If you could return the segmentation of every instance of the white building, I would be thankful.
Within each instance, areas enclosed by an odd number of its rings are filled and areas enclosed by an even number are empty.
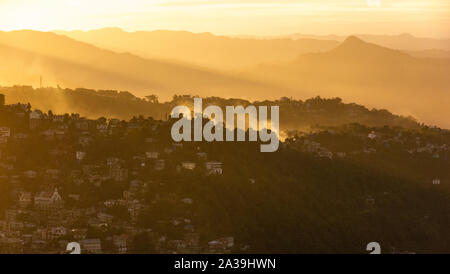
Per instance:
[[[189,170],[191,170],[195,169],[196,165],[196,163],[192,162],[185,161],[187,162],[182,162],[181,164],[182,168]]]
[[[36,111],[31,112],[29,117],[31,118],[29,119],[41,119],[41,114],[40,112],[35,110]]]
[[[56,226],[58,227],[52,227],[48,229],[47,234],[47,238],[51,240],[57,239],[61,237],[66,235],[67,233],[67,231],[65,227],[61,226]]]
[[[156,161],[154,165],[154,169],[158,171],[160,171],[164,169],[165,167],[165,160],[161,159],[160,159]]]
[[[86,156],[86,152],[81,151],[77,151],[76,154],[76,158],[78,161],[82,161],[85,157]]]
[[[11,135],[11,131],[9,127],[0,127],[0,137],[10,137]]]
[[[115,247],[117,252],[120,254],[126,254],[128,250],[128,236],[125,234],[118,236],[114,235],[113,238],[113,243]]]
[[[37,177],[37,172],[32,170],[29,170],[24,172],[24,176],[29,179],[33,179]]]
[[[158,159],[159,157],[159,152],[146,152],[146,157],[149,159]]]
[[[207,158],[207,153],[203,152],[197,152],[196,154],[199,160],[206,160]]]
[[[57,189],[56,189],[52,192],[48,192],[44,191],[39,193],[34,198],[34,205],[37,209],[44,210],[48,210],[61,208],[63,205],[62,197],[59,194]]]
[[[80,241],[81,249],[81,253],[84,254],[100,254],[102,251],[101,247],[101,243],[100,239],[85,239]]]
[[[210,175],[221,175],[223,171],[222,168],[222,164],[221,162],[213,161],[208,161],[210,162],[206,162],[205,165],[207,170],[207,174]]]
[[[372,132],[368,134],[368,138],[373,139],[375,139],[377,136],[375,132],[373,130]]]
[[[31,192],[25,192],[23,191],[19,193],[18,201],[19,207],[24,208],[28,207],[31,203],[32,201],[32,197]]]
[[[39,127],[41,120],[41,114],[40,112],[35,110],[36,111],[31,112],[29,116],[29,123],[30,129],[34,129],[38,127]]]
[[[209,245],[210,250],[224,250],[232,248],[234,245],[234,238],[232,237],[225,237],[227,238],[222,238],[208,242],[208,247]]]
[[[327,158],[331,159],[333,158],[333,154],[332,152],[325,149],[321,149],[318,153],[318,156],[322,158]]]

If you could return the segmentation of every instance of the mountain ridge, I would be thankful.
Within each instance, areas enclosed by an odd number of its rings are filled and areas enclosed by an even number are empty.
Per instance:
[[[126,51],[147,58],[159,58],[167,60],[174,60],[206,67],[224,70],[233,70],[251,66],[259,63],[268,62],[288,61],[301,53],[326,51],[333,48],[339,44],[334,41],[323,41],[311,39],[306,39],[295,41],[291,39],[276,39],[272,40],[244,39],[216,35],[209,33],[194,33],[186,31],[169,31],[163,30],[127,32],[117,28],[109,28],[89,31],[55,31],[56,33],[70,37],[76,40],[87,42],[100,47],[120,52]]]
[[[450,68],[450,60],[444,59],[415,58],[401,51],[379,46],[354,37],[350,37],[337,47],[327,52],[304,54],[299,56],[291,62],[276,65],[266,64],[259,65],[242,73],[254,79],[265,79],[272,83],[287,87],[310,91],[306,96],[312,96],[319,95],[329,97],[338,96],[346,100],[351,100],[375,107],[385,107],[399,113],[411,115],[422,121],[443,125],[450,128],[450,120],[443,118],[450,115],[450,111],[445,106],[450,104],[450,95],[447,91],[450,86],[448,75]]]
[[[39,60],[49,67],[44,67],[40,70],[54,75],[42,75],[46,78],[55,78],[51,84],[57,84],[70,87],[87,86],[100,89],[112,88],[116,89],[133,90],[139,97],[155,93],[167,99],[175,93],[180,92],[203,95],[214,93],[219,94],[227,92],[231,95],[242,95],[255,96],[262,91],[269,92],[277,89],[261,83],[209,69],[182,64],[168,62],[155,59],[147,59],[128,53],[118,53],[108,50],[101,49],[96,46],[74,40],[70,38],[52,33],[29,31],[19,31],[15,32],[0,32],[0,43],[11,48],[24,51],[18,60],[8,59],[11,67],[15,67],[17,71],[9,71],[8,75],[21,75],[22,71],[29,71],[23,64]],[[68,64],[85,67],[85,69],[71,69]],[[66,70],[61,70],[53,65],[60,64]],[[106,85],[107,81],[116,82],[118,85]],[[38,79],[42,73],[35,73],[34,78]],[[124,81],[115,81],[118,76]],[[54,59],[66,62],[63,64],[54,60]],[[2,52],[5,58],[8,52]],[[91,81],[84,82],[87,77]],[[18,82],[24,84],[29,84],[29,82]],[[112,74],[117,76],[109,79]],[[90,76],[84,70],[91,72]],[[35,66],[35,70],[39,70],[39,67]],[[21,62],[22,67],[18,66]],[[78,80],[77,84],[73,85]]]

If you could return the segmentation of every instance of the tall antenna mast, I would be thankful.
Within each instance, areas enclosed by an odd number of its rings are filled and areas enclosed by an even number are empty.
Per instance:
[[[42,76],[40,76],[40,87],[42,90]]]

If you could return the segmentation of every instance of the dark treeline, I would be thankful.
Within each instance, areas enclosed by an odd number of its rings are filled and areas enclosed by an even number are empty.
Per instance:
[[[160,120],[166,120],[173,107],[177,105],[193,106],[193,95],[174,95],[172,101],[161,103],[156,95],[149,94],[146,98],[139,98],[126,91],[104,90],[95,90],[80,88],[74,90],[70,89],[50,88],[34,89],[28,86],[0,87],[0,92],[6,95],[7,104],[19,103],[30,103],[35,107],[43,111],[52,110],[55,114],[72,113],[78,113],[89,118],[112,117],[127,120],[140,115]],[[334,126],[352,123],[358,123],[370,126],[399,126],[407,128],[418,128],[419,125],[414,118],[395,115],[386,110],[370,109],[354,103],[343,103],[340,98],[325,99],[318,97],[308,99],[303,101],[285,97],[275,101],[258,101],[252,102],[239,99],[226,99],[218,97],[208,97],[203,100],[204,108],[208,105],[217,105],[223,107],[233,105],[280,105],[280,126],[282,131],[302,129],[314,125]]]

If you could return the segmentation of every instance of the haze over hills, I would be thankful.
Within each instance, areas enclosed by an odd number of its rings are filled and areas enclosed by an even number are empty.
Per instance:
[[[27,86],[15,86],[11,87],[0,87],[0,93],[6,95],[6,104],[29,102],[32,107],[45,111],[52,110],[52,114],[78,113],[88,118],[97,119],[101,117],[108,117],[128,120],[138,116],[149,117],[160,120],[166,120],[168,115],[175,106],[184,105],[193,110],[194,99],[190,96],[175,96],[171,101],[162,103],[157,100],[150,100],[136,97],[129,93],[109,90],[73,89],[43,88],[34,88]],[[369,126],[397,126],[409,129],[417,129],[421,126],[411,117],[403,117],[382,109],[370,109],[354,103],[346,104],[339,98],[328,99],[317,97],[304,100],[295,100],[283,97],[277,100],[253,101],[255,102],[239,99],[226,99],[214,96],[214,97],[203,97],[203,107],[214,105],[224,109],[228,106],[236,106],[241,105],[245,107],[249,105],[262,106],[280,106],[280,130],[283,136],[290,132],[298,130],[308,130],[321,126],[333,126],[357,123]]]
[[[450,50],[446,50],[430,49],[431,50],[412,51],[406,51],[408,54],[414,57],[423,58],[447,58],[447,59],[450,58]]]
[[[15,31],[11,32],[0,32],[0,39],[2,64],[0,69],[2,73],[0,80],[3,84],[23,84],[38,85],[40,76],[44,77],[45,84],[51,86],[58,85],[75,88],[84,86],[99,89],[108,89],[131,90],[138,96],[157,94],[163,99],[169,99],[176,93],[186,93],[202,95],[215,94],[227,94],[227,96],[253,97],[259,94],[269,94],[281,90],[274,87],[207,69],[194,66],[157,60],[146,59],[127,53],[117,53],[107,50],[103,50],[92,45],[74,40],[65,36],[45,32],[29,31]]]
[[[430,38],[416,37],[410,34],[404,33],[405,34],[393,35],[377,35],[357,34],[353,35],[367,42],[394,49],[401,50],[415,57],[428,58],[450,58],[450,39],[442,39]],[[349,36],[338,36],[334,35],[324,36],[306,35],[297,34],[290,36],[293,39],[322,39],[342,42]]]
[[[433,49],[444,50],[450,50],[450,39],[440,39],[434,38],[416,37],[407,33],[395,35],[380,35],[358,34],[354,34],[350,36],[355,36],[367,42],[394,49],[397,49],[407,51],[420,51]],[[314,35],[294,34],[292,35],[278,37],[281,38],[290,38],[295,40],[300,39],[309,39],[330,40],[342,42],[349,36],[327,35],[326,36]]]
[[[325,97],[341,97],[346,102],[356,102],[371,107],[388,109],[401,115],[411,115],[428,124],[450,128],[450,109],[449,81],[450,59],[440,59],[415,58],[399,50],[394,50],[365,42],[355,37],[348,38],[344,42],[328,51],[303,54],[298,54],[288,61],[270,62],[243,68],[232,73],[218,71],[225,66],[210,69],[184,63],[138,57],[132,53],[118,53],[64,36],[49,32],[24,31],[0,32],[0,57],[2,61],[0,68],[0,84],[4,85],[25,84],[39,86],[39,77],[44,76],[44,86],[60,86],[70,88],[86,87],[96,89],[127,90],[140,97],[156,93],[163,101],[170,99],[175,94],[184,94],[241,98],[251,100],[279,99],[282,95],[303,99],[319,95]],[[219,48],[212,51],[221,58],[228,59],[230,63],[240,58],[234,58],[235,52]],[[178,47],[184,44],[179,42]]]
[[[91,31],[55,31],[55,33],[65,35],[74,39],[119,52],[129,52],[147,58],[154,58],[174,60],[219,69],[238,69],[264,62],[273,62],[288,61],[303,53],[327,51],[337,46],[339,42],[314,39],[301,39],[293,40],[288,38],[264,40],[258,39],[244,39],[221,36],[217,36],[210,33],[193,33],[185,31],[148,31],[126,32],[118,28],[107,28]]]
[[[311,93],[305,96],[312,96],[317,93],[323,96],[338,96],[368,105],[383,106],[397,113],[410,114],[422,121],[429,123],[437,123],[446,127],[450,127],[450,110],[448,106],[450,102],[450,95],[448,91],[450,84],[448,76],[450,69],[450,59],[433,59],[415,58],[398,50],[394,50],[367,43],[355,37],[349,37],[340,46],[326,53],[307,54],[299,56],[295,61],[281,65],[261,65],[246,73],[255,79],[263,78],[267,81],[287,87],[294,87]]]
[[[389,48],[401,50],[415,57],[428,58],[450,58],[450,39],[442,39],[432,38],[416,37],[407,33],[396,35],[379,35],[357,34],[352,35],[365,41]],[[293,39],[291,40],[308,39],[330,41],[343,42],[349,36],[327,35],[318,35],[296,34],[291,35],[275,36],[253,36],[249,35],[233,36],[237,38],[248,39],[261,39],[265,40],[278,39]]]

